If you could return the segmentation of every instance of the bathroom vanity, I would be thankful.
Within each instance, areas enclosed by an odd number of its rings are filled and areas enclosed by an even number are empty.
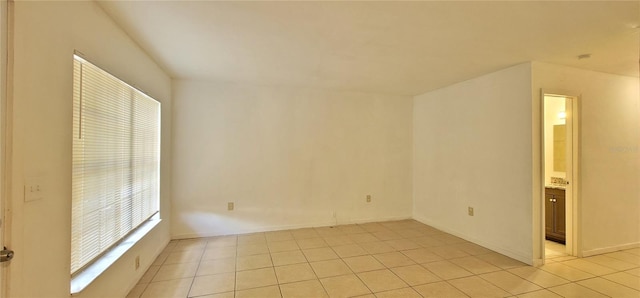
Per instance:
[[[561,187],[545,187],[545,223],[546,239],[564,244],[565,242],[566,227],[565,218],[565,189]]]

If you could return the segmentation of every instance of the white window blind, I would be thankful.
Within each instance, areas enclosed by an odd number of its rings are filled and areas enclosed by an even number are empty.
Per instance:
[[[71,275],[90,263],[159,211],[160,143],[160,103],[78,56],[74,57],[72,192],[72,232]]]

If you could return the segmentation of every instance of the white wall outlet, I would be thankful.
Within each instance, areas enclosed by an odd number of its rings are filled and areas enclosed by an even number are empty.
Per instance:
[[[371,195],[367,195],[366,198],[366,202],[369,203],[371,202]]]
[[[234,202],[228,202],[228,211],[233,211],[234,209]]]
[[[468,215],[470,216],[474,216],[474,208],[472,207],[468,207]]]

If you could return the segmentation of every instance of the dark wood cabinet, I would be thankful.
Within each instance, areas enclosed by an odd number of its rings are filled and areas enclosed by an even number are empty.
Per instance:
[[[565,216],[565,190],[554,188],[545,188],[545,221],[546,239],[565,244],[566,227]]]

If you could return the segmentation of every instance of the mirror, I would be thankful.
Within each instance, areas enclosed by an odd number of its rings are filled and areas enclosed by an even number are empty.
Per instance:
[[[564,124],[562,125],[553,125],[553,167],[554,171],[559,172],[566,172],[566,128]]]

